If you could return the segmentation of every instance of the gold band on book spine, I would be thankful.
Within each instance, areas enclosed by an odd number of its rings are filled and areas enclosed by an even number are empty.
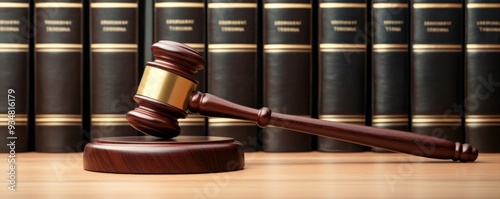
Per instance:
[[[27,125],[28,119],[27,115],[25,114],[17,114],[13,115],[5,114],[0,114],[0,126],[5,126],[9,125],[9,122],[13,121],[14,123],[14,125],[23,125],[21,126]],[[8,118],[11,117],[13,118]]]
[[[331,114],[327,115],[321,115],[320,114],[319,119],[327,121],[335,122],[352,123],[357,123],[364,124],[365,122],[365,115],[334,115]]]
[[[257,45],[255,44],[209,44],[208,47],[208,51],[212,53],[222,53],[241,52],[256,52],[257,50]]]
[[[408,44],[373,44],[373,48],[376,49],[406,49],[408,48]]]
[[[416,49],[462,49],[462,46],[458,44],[413,44],[413,48]]]
[[[490,9],[495,8],[500,8],[500,3],[468,3],[467,6],[467,8],[472,9],[481,9],[486,8]]]
[[[83,4],[81,3],[60,2],[59,2],[35,2],[35,7],[38,8],[83,8]]]
[[[367,5],[364,3],[320,3],[320,8],[366,8]]]
[[[500,126],[500,115],[466,115],[465,120],[466,125],[469,126]]]
[[[137,44],[132,44],[114,43],[95,43],[91,44],[91,51],[94,52],[137,52]]]
[[[292,3],[268,3],[264,4],[264,9],[311,9],[312,7],[312,5],[310,4]]]
[[[187,106],[189,97],[196,87],[195,83],[185,78],[170,72],[154,67],[150,66],[146,66],[141,82],[138,89],[137,94],[149,97],[160,101],[175,107],[183,111],[187,111]]]
[[[413,52],[462,52],[462,45],[450,44],[413,44],[412,49]]]
[[[434,9],[451,8],[462,8],[462,4],[460,3],[414,3],[413,6],[413,8],[418,9]]]
[[[225,118],[218,118],[212,117],[208,119],[209,125],[210,126],[250,126],[255,126],[257,125],[253,122],[248,121],[239,119]]]
[[[208,6],[208,8],[214,9],[215,8],[257,8],[257,4],[255,3],[209,3]]]
[[[36,43],[35,46],[35,50],[38,52],[82,52],[83,48],[82,44],[70,43]]]
[[[379,52],[377,53],[388,52],[408,52],[408,44],[373,44],[373,52]]]
[[[377,9],[392,8],[408,8],[408,4],[404,3],[373,3],[373,8]]]
[[[136,3],[130,3],[112,2],[93,2],[90,7],[93,8],[114,8],[112,9],[119,8],[138,8],[138,4]]]
[[[128,121],[126,118],[125,114],[92,114],[91,117],[91,121],[92,125],[108,126],[109,125],[128,125]]]
[[[331,43],[321,43],[319,47],[320,51],[323,52],[366,52],[366,44],[351,44]]]
[[[451,126],[460,125],[462,121],[462,118],[458,115],[413,115],[411,120],[413,126]]]
[[[278,53],[297,52],[311,52],[312,48],[311,45],[307,44],[265,44],[264,47],[264,52],[267,53]]]
[[[82,123],[82,119],[80,114],[37,114],[35,120],[36,126],[80,126]]]
[[[404,126],[408,125],[409,120],[408,115],[373,115],[372,122],[372,126],[378,126],[376,127],[383,126]]]
[[[9,2],[0,2],[0,8],[29,8],[29,3],[25,3]]]
[[[469,52],[500,52],[500,44],[467,44],[466,47],[466,51]]]
[[[28,52],[29,50],[29,46],[28,44],[10,43],[0,43],[0,52]]]
[[[156,3],[155,4],[155,8],[202,8],[204,7],[204,3],[190,2],[158,2]]]

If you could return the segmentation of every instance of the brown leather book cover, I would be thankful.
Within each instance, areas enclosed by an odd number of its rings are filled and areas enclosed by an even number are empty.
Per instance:
[[[460,106],[463,102],[463,52],[462,48],[463,40],[463,6],[461,0],[413,0],[411,6],[411,21],[412,30],[411,43],[412,47],[411,62],[411,118],[411,130],[415,133],[428,135],[459,142],[463,141],[462,116],[462,111]]]
[[[319,35],[319,108],[318,114],[320,119],[336,122],[342,122],[360,125],[365,125],[366,121],[366,93],[367,47],[366,35],[367,27],[366,23],[367,15],[367,5],[365,0],[322,0],[319,4],[319,14],[318,21],[320,30]],[[368,148],[364,146],[322,137],[318,137],[318,150],[326,152],[341,152],[364,151]]]
[[[204,0],[155,0],[154,9],[154,38],[155,42],[161,40],[170,40],[186,44],[198,51],[201,55],[205,56],[205,34],[206,30],[205,19],[206,9]],[[189,114],[187,118],[178,120],[181,128],[181,135],[193,135],[202,136],[206,135],[206,118],[197,114]],[[206,92],[206,74],[207,68],[195,74],[196,78],[200,81],[197,86],[197,91]]]
[[[137,131],[128,124],[125,115],[128,111],[133,109],[136,105],[132,98],[134,95],[138,85],[138,0],[122,0],[118,1],[100,0],[91,0],[90,5],[90,85],[91,127],[90,131],[91,139],[102,137],[123,136],[137,135]]]
[[[499,65],[500,61],[500,9],[497,2],[482,0],[468,0],[466,6],[467,10],[466,21],[466,64],[465,81],[466,95],[464,104],[466,109],[465,122],[465,134],[466,142],[474,146],[481,152],[500,152],[500,146],[498,142],[500,138],[500,69]]]
[[[208,0],[208,15],[207,19],[208,29],[207,37],[208,45],[208,62],[207,66],[208,74],[208,92],[215,95],[235,103],[249,107],[257,108],[258,96],[258,50],[257,46],[258,30],[257,18],[258,14],[258,4],[256,0]],[[212,117],[208,119],[208,135],[213,136],[217,136],[232,137],[244,145],[244,151],[256,151],[262,147],[258,142],[258,138],[257,133],[259,128],[252,122],[234,119]]]
[[[41,152],[70,152],[81,151],[84,145],[82,133],[82,61],[83,47],[82,43],[83,23],[83,2],[78,0],[70,0],[63,2],[52,0],[35,0],[35,7],[35,61],[34,65],[35,105],[35,150]]]
[[[263,6],[263,52],[263,91],[264,105],[276,112],[307,117],[311,117],[311,96],[312,46],[312,27],[312,4],[310,0],[265,0]],[[272,127],[264,128],[263,139],[264,151],[275,152],[291,152],[308,151],[312,150],[312,136],[305,134],[287,130],[280,129]]]
[[[2,96],[0,100],[0,152],[11,152],[9,151],[22,152],[30,150],[29,142],[30,136],[28,129],[29,95],[29,66],[30,62],[29,55],[30,23],[30,5],[28,0],[19,0],[15,1],[11,0],[2,0],[0,3],[0,26],[0,49],[0,92]],[[2,3],[10,3],[10,6],[3,6]]]
[[[372,76],[372,126],[392,129],[404,131],[409,131],[410,77],[410,57],[409,44],[410,32],[409,1],[393,0],[373,0],[371,5],[372,19],[372,58],[371,62]],[[373,151],[386,151],[376,148],[372,148]]]

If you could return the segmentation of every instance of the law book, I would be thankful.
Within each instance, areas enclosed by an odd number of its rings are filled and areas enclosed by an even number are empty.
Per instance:
[[[29,151],[29,141],[30,136],[28,131],[29,95],[29,68],[30,61],[29,57],[30,21],[30,5],[28,0],[1,0],[0,6],[0,92],[5,96],[0,97],[0,136],[0,152],[9,152],[13,150],[17,152]]]
[[[320,119],[329,121],[365,125],[366,82],[367,60],[367,42],[366,38],[367,28],[366,22],[367,16],[367,4],[365,0],[321,0],[319,4],[319,15],[318,20],[319,32],[319,36],[318,40],[319,44],[319,109],[318,113]],[[367,147],[342,141],[322,137],[318,137],[318,151],[328,152],[366,151]]]
[[[263,6],[263,55],[263,97],[264,105],[268,107],[273,111],[294,115],[307,117],[311,117],[311,99],[312,41],[311,27],[312,11],[312,5],[310,0],[265,0]],[[263,129],[263,147],[264,151],[273,152],[289,152],[310,151],[312,148],[312,136],[306,134],[270,127]]]
[[[82,1],[76,0],[70,0],[63,2],[52,0],[36,0],[34,20],[35,27],[35,42],[34,85],[35,137],[35,150],[41,152],[70,152],[81,151],[84,145],[82,131],[82,38],[83,27],[82,20]]]
[[[410,33],[409,0],[373,0],[371,5],[372,11],[372,35],[372,58],[371,62],[372,76],[372,126],[392,129],[404,131],[409,131],[409,119],[410,97],[409,93],[410,77],[410,56],[409,45]],[[376,148],[372,148],[373,151],[386,151]]]
[[[91,127],[90,129],[91,139],[103,137],[126,136],[130,136],[137,135],[137,131],[129,125],[125,117],[126,113],[136,107],[133,97],[138,85],[138,0],[122,0],[118,1],[102,0],[91,0],[90,5],[90,86]]]
[[[460,105],[462,104],[463,60],[462,50],[463,38],[463,12],[461,0],[440,0],[436,1],[424,0],[414,0],[411,5],[412,34],[411,39],[412,50],[411,65],[411,126],[412,132],[419,134],[424,134],[454,141],[462,141],[463,137],[462,128],[462,111]]]
[[[208,71],[207,78],[208,92],[225,99],[245,106],[257,108],[258,96],[258,73],[257,28],[258,26],[257,21],[258,5],[256,0],[208,0],[207,25],[208,30],[207,34],[208,50]],[[245,151],[254,151],[259,150],[260,146],[257,137],[258,127],[252,122],[235,119],[212,117],[208,119],[208,135],[215,136],[231,137],[243,144]]]
[[[206,24],[205,17],[205,0],[156,0],[154,6],[154,41],[165,40],[170,40],[186,44],[196,50],[205,57]],[[187,118],[178,120],[181,128],[181,135],[189,135],[202,136],[206,135],[206,118],[197,114],[189,114]],[[206,92],[206,73],[207,69],[199,71],[195,75],[199,81],[196,90],[203,92]]]
[[[496,1],[478,0],[468,0],[466,4],[466,64],[465,81],[466,95],[464,104],[466,112],[465,121],[465,134],[466,142],[474,146],[481,152],[500,152],[500,145],[497,143],[500,139],[500,68],[498,64],[500,63],[500,2]]]

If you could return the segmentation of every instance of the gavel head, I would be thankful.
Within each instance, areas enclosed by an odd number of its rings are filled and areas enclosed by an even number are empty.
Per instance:
[[[133,110],[127,113],[126,118],[131,126],[143,133],[162,138],[171,138],[179,135],[180,129],[178,122],[178,118],[185,118],[187,114],[188,101],[198,82],[194,75],[198,71],[203,69],[205,62],[203,58],[193,49],[183,44],[171,41],[159,41],[152,46],[152,51],[155,61],[147,63],[144,71],[143,76],[134,99],[140,105]]]

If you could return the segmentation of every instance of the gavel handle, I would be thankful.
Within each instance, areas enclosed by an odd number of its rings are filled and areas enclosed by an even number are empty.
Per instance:
[[[259,127],[265,127],[269,125],[285,129],[292,130],[315,135],[359,144],[374,147],[382,148],[387,150],[431,158],[442,159],[451,159],[455,161],[468,162],[472,162],[476,160],[478,155],[477,149],[466,143],[453,142],[439,138],[412,133],[388,129],[334,122],[283,114],[277,113],[272,113],[270,109],[265,107],[258,110],[236,104],[225,100],[210,94],[205,94],[195,91],[191,96],[189,100],[188,109],[192,112],[207,116],[232,118],[246,120],[255,122]]]

